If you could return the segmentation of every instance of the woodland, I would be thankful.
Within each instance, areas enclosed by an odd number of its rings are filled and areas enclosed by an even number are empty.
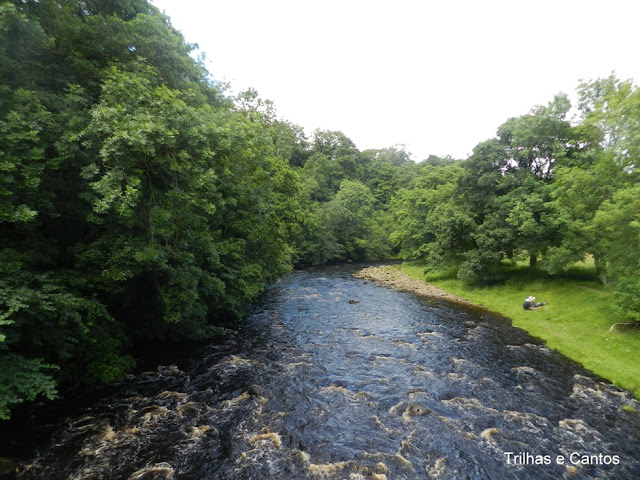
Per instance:
[[[239,317],[266,286],[294,268],[335,262],[398,259],[419,261],[426,269],[456,268],[458,277],[472,284],[495,284],[504,280],[504,263],[526,259],[531,267],[554,275],[587,258],[594,262],[599,281],[614,291],[615,309],[629,322],[640,322],[640,170],[640,92],[633,82],[611,76],[580,82],[575,106],[564,93],[497,127],[495,136],[477,145],[468,159],[432,156],[417,163],[402,146],[360,151],[343,132],[318,130],[311,133],[278,116],[273,103],[251,91],[230,95],[229,86],[215,80],[168,18],[145,0],[13,0],[0,2],[0,418],[7,419],[17,405],[39,398],[54,398],[63,387],[116,381],[135,369],[134,350],[137,344],[205,340],[221,333],[226,320]]]

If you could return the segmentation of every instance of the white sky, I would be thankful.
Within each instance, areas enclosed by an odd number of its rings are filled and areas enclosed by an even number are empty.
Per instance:
[[[548,103],[558,91],[573,95],[580,80],[606,77],[614,70],[618,78],[640,80],[640,0],[632,0],[346,0],[150,0],[165,13],[189,43],[197,43],[207,59],[207,68],[215,79],[228,82],[235,93],[253,87],[263,98],[273,100],[280,116],[312,133],[315,128],[343,131],[360,150],[404,144],[418,162],[431,154],[466,159],[476,144],[494,136],[498,126],[511,117],[525,114],[535,105]]]

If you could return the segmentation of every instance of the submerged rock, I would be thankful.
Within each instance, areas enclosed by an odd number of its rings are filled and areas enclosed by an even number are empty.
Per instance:
[[[252,385],[247,389],[246,393],[247,393],[252,396],[267,397],[267,390],[262,387],[258,385]]]

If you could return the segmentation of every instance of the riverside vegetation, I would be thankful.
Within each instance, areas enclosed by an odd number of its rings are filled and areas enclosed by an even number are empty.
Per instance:
[[[579,83],[577,117],[569,122],[569,98],[563,94],[498,127],[496,136],[478,145],[468,159],[430,157],[417,164],[401,146],[360,151],[343,132],[317,130],[310,135],[278,115],[272,103],[249,91],[234,95],[208,72],[170,20],[145,0],[86,1],[2,0],[0,12],[0,418],[8,418],[13,407],[40,397],[54,398],[60,386],[117,381],[135,368],[134,349],[141,343],[205,340],[221,332],[226,319],[240,316],[266,285],[299,265],[397,258],[419,262],[421,270],[455,269],[457,281],[480,287],[507,288],[512,280],[502,262],[527,258],[531,269],[554,277],[554,291],[522,286],[522,291],[550,301],[550,313],[564,303],[582,312],[580,322],[592,317],[588,306],[598,297],[607,312],[594,331],[578,332],[574,341],[616,371],[621,366],[599,355],[608,348],[591,340],[615,323],[636,324],[640,319],[640,187],[637,163],[640,153],[640,91],[631,81],[608,77]],[[593,258],[595,279],[584,302],[563,292],[566,270],[584,258]],[[637,352],[635,331],[617,327],[615,338],[628,338],[630,351]],[[551,331],[570,318],[555,314],[537,329]],[[502,299],[520,309],[521,295]],[[638,365],[628,357],[626,371]]]

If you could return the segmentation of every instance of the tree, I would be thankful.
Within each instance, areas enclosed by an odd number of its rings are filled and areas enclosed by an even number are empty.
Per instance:
[[[535,267],[539,254],[545,254],[548,248],[558,243],[559,239],[556,234],[558,226],[549,209],[550,192],[549,185],[558,166],[566,163],[574,154],[574,132],[570,124],[565,119],[571,105],[566,95],[558,95],[545,107],[535,107],[529,114],[509,120],[499,127],[498,134],[499,140],[505,151],[504,177],[509,183],[508,191],[505,195],[512,207],[507,222],[516,229],[516,248],[529,253],[531,267]]]
[[[0,259],[0,369],[0,416],[6,416],[14,405],[39,395],[54,396],[58,384],[109,382],[122,377],[135,363],[123,350],[138,341],[210,338],[223,316],[241,314],[266,283],[291,270],[299,241],[301,214],[299,174],[289,166],[294,155],[304,155],[306,147],[296,129],[276,120],[271,112],[225,97],[221,86],[210,80],[202,64],[189,56],[192,49],[159,11],[143,0],[117,0],[101,2],[43,0],[38,2],[4,2],[0,7],[0,234],[3,250]],[[267,104],[255,98],[255,105]]]
[[[640,154],[638,143],[640,136],[640,91],[630,80],[620,81],[612,75],[607,78],[580,84],[581,104],[585,125],[599,133],[601,151],[593,170],[596,176],[588,178],[592,184],[585,182],[590,191],[584,198],[592,200],[591,206],[585,232],[600,248],[599,254],[606,262],[615,287],[615,305],[627,317],[636,321],[640,321],[640,283],[638,279],[638,248],[640,237],[638,211],[639,176],[638,161]]]
[[[610,266],[610,272],[616,281],[615,290],[615,304],[625,317],[635,321],[640,321],[640,278],[638,274],[640,262],[640,186],[637,184],[614,192],[612,199],[605,201],[594,217],[594,226],[603,232],[608,244],[606,258]]]
[[[369,187],[375,197],[378,206],[384,208],[388,207],[390,200],[400,188],[407,187],[416,170],[416,164],[412,161],[409,153],[404,150],[401,146],[394,146],[385,149],[373,150],[367,150],[363,152],[362,157],[363,166],[360,180]]]
[[[562,244],[549,250],[548,266],[551,272],[558,271],[571,263],[590,255],[594,258],[598,277],[603,284],[607,281],[607,258],[617,257],[609,249],[622,247],[602,226],[602,216],[594,223],[597,212],[607,201],[611,201],[617,191],[626,189],[637,182],[636,166],[638,151],[634,138],[638,138],[640,121],[638,110],[640,106],[638,93],[630,81],[622,82],[613,76],[583,83],[579,87],[579,105],[582,115],[582,123],[576,128],[582,148],[570,166],[559,170],[552,192],[555,214],[561,222]],[[618,246],[612,248],[611,239]]]
[[[419,173],[411,183],[410,188],[401,190],[392,202],[392,211],[395,216],[397,228],[391,234],[390,238],[399,249],[400,257],[407,259],[420,259],[431,268],[439,268],[459,263],[463,252],[469,248],[470,236],[474,225],[473,218],[469,215],[458,194],[458,183],[463,173],[462,167],[455,164],[440,166],[426,164],[421,166]]]
[[[462,278],[491,282],[499,281],[502,277],[501,261],[505,258],[511,258],[522,253],[528,254],[531,268],[536,266],[538,257],[561,242],[558,219],[554,216],[551,204],[551,186],[558,167],[570,164],[578,149],[575,131],[565,119],[570,106],[566,95],[558,95],[545,107],[540,106],[533,108],[529,114],[510,119],[498,128],[497,138],[481,143],[475,148],[472,156],[463,164],[465,173],[460,180],[461,194],[473,218],[475,225],[470,234],[473,246],[464,253],[466,260],[461,264],[458,275]]]
[[[359,181],[349,180],[343,180],[340,185],[340,189],[332,200],[325,205],[327,223],[340,246],[341,254],[340,259],[353,260],[362,260],[370,258],[371,246],[370,235],[373,227],[372,216],[374,208],[375,200],[369,189]]]
[[[464,259],[459,268],[458,276],[466,280],[493,283],[503,279],[501,263],[504,258],[513,258],[516,247],[515,229],[508,221],[513,205],[513,197],[506,201],[513,186],[511,177],[504,174],[506,164],[508,159],[503,146],[498,139],[492,139],[475,146],[472,156],[462,164],[463,172],[459,180],[461,203],[474,221],[470,233],[470,241],[465,250],[460,252]]]
[[[594,227],[593,221],[596,213],[605,199],[610,198],[615,188],[611,181],[611,165],[605,157],[601,157],[599,161],[588,168],[559,168],[551,191],[552,201],[552,215],[556,220],[562,240],[559,244],[548,248],[545,268],[552,274],[560,271],[575,262],[584,260],[590,255],[594,258],[597,277],[602,284],[606,283],[607,271],[605,258],[608,247],[608,243],[600,230]]]
[[[312,155],[318,154],[323,156],[325,166],[327,163],[333,167],[325,169],[331,172],[327,177],[328,188],[333,195],[337,192],[343,179],[355,180],[361,177],[362,163],[361,154],[351,139],[350,139],[343,133],[339,131],[330,131],[316,130],[313,135],[311,150]]]

